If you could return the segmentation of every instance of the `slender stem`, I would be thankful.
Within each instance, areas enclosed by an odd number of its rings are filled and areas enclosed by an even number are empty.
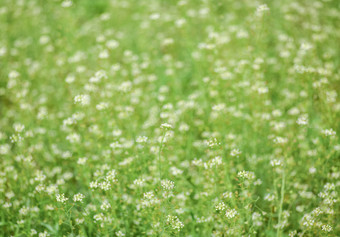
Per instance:
[[[166,132],[164,132],[163,135],[159,149],[158,158],[159,174],[159,187],[161,190],[161,181],[162,177],[161,168],[161,153],[163,146],[165,136]],[[161,203],[161,209],[160,207],[161,213],[161,217],[162,229],[160,235],[161,236],[163,236],[164,228],[164,217],[162,207],[162,200]]]
[[[164,132],[161,142],[159,149],[158,158],[159,178],[159,182],[161,182],[161,177],[162,179],[161,172],[161,153],[163,146],[165,136],[165,132]]]
[[[285,183],[285,172],[283,167],[282,179],[281,188],[281,194],[279,210],[278,225],[277,232],[277,236],[280,237],[281,237],[281,228],[282,230],[281,226],[282,212],[283,201],[284,199]]]

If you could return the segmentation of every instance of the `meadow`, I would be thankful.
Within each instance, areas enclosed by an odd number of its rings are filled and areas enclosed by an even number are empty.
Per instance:
[[[73,237],[111,236],[244,237],[252,236],[285,237],[340,237],[340,98],[340,0],[332,0],[75,0],[0,0],[0,236]]]

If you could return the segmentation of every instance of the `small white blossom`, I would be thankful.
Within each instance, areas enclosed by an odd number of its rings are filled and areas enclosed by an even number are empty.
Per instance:
[[[66,198],[64,194],[57,194],[56,196],[56,200],[59,202],[64,203],[69,199],[67,198]]]
[[[86,94],[83,94],[75,96],[74,101],[77,104],[81,104],[79,105],[85,106],[90,104],[90,96]]]
[[[233,149],[230,154],[230,155],[234,157],[238,157],[242,152],[238,149]]]
[[[80,193],[77,194],[76,193],[73,197],[73,201],[76,202],[83,202],[83,200],[85,197],[86,196]]]
[[[336,133],[331,127],[330,129],[326,129],[322,130],[322,133],[326,136],[335,136],[336,134]]]
[[[169,180],[162,180],[161,183],[162,188],[166,190],[172,190],[174,187],[174,182],[173,182]]]
[[[235,217],[238,213],[235,209],[230,209],[230,208],[226,210],[225,216],[229,219],[231,219]]]

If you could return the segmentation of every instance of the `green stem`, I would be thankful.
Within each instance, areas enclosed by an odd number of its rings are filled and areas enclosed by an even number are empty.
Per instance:
[[[283,167],[282,179],[281,188],[281,194],[279,210],[278,222],[277,235],[279,237],[281,237],[281,228],[282,230],[281,226],[282,212],[283,201],[284,199],[285,183],[285,172]]]

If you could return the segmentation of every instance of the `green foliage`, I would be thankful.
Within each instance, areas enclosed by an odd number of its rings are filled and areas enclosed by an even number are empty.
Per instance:
[[[340,3],[336,0],[266,1],[166,0],[63,0],[0,0],[0,236],[279,236],[340,236],[339,214],[340,158],[340,104],[338,92],[340,88]]]

